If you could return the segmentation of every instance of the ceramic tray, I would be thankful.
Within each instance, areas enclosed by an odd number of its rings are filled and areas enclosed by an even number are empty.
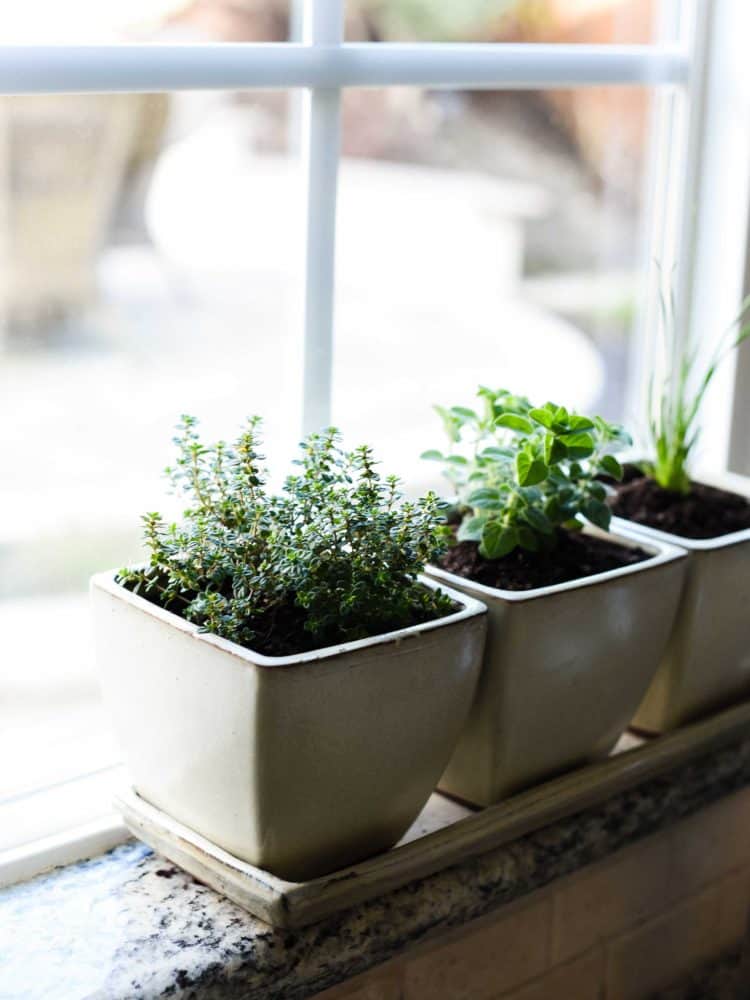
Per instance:
[[[308,924],[502,845],[574,813],[593,806],[622,791],[750,734],[750,701],[664,736],[649,738],[626,734],[610,757],[534,787],[486,809],[470,808],[436,792],[402,840],[392,850],[309,882],[291,883],[235,858],[143,800],[130,788],[118,793],[116,804],[130,830],[162,855],[263,920],[275,926],[292,928]]]

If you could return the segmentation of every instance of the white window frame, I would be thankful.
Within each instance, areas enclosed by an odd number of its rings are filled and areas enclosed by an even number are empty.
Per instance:
[[[0,46],[0,95],[303,88],[302,153],[306,182],[306,210],[302,432],[330,423],[333,355],[337,176],[340,153],[340,97],[345,87],[409,86],[455,89],[541,89],[597,86],[648,87],[657,93],[649,217],[651,222],[644,249],[652,293],[645,298],[633,345],[629,399],[634,413],[640,409],[652,352],[654,259],[675,270],[680,328],[688,335],[700,333],[711,317],[731,318],[742,296],[750,155],[746,88],[737,82],[744,73],[742,43],[748,36],[750,5],[743,0],[663,0],[660,27],[654,45],[433,44],[356,44],[343,42],[343,0],[291,0],[304,3],[302,43],[136,44],[75,46]],[[125,838],[126,832],[116,819],[100,818],[75,827],[72,817],[68,829],[0,856],[0,884],[25,877],[40,868],[86,856]],[[714,464],[725,465],[729,436],[732,370],[728,370],[710,400],[712,436],[726,444]],[[744,125],[738,125],[737,108],[745,112]],[[722,324],[711,321],[712,333]]]

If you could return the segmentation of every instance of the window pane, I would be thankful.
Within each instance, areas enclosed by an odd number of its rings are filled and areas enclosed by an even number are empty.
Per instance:
[[[271,467],[284,472],[299,429],[301,212],[298,163],[287,154],[286,97],[278,94],[184,96],[106,96],[3,99],[0,103],[3,190],[0,373],[0,755],[0,799],[110,763],[116,753],[101,711],[90,646],[86,586],[90,573],[139,558],[140,516],[145,510],[179,511],[179,501],[167,497],[161,471],[171,458],[171,431],[183,411],[200,417],[208,435],[232,435],[249,413],[265,414]]]
[[[289,0],[264,0],[258,3],[227,3],[221,0],[118,0],[24,0],[24,3],[0,4],[0,36],[5,44],[105,43],[150,40],[177,42],[182,41],[286,41],[289,29]]]
[[[656,0],[439,0],[351,0],[347,5],[347,40],[391,41],[508,42],[626,44],[647,43],[652,40]]]
[[[341,172],[334,418],[354,440],[371,442],[412,486],[436,485],[431,464],[417,461],[422,450],[443,445],[441,428],[431,405],[469,405],[480,383],[524,393],[541,402],[550,400],[624,420],[630,334],[642,288],[642,199],[648,95],[638,89],[598,88],[553,92],[432,93],[415,90],[351,91],[344,98],[344,148],[348,155]]]

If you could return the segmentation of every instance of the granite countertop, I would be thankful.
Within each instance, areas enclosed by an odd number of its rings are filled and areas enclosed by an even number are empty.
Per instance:
[[[709,755],[478,858],[409,885],[376,900],[298,931],[274,930],[155,855],[143,844],[133,840],[101,857],[60,869],[0,892],[0,999],[5,1000],[75,1000],[157,998],[300,1000],[386,960],[435,930],[461,925],[664,826],[750,782],[750,739]]]

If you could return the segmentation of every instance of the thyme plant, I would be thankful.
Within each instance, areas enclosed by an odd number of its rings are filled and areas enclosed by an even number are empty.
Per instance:
[[[178,455],[175,467],[165,470],[175,490],[187,496],[188,504],[181,523],[166,523],[157,512],[142,517],[150,561],[145,568],[121,569],[118,579],[124,585],[212,633],[268,654],[285,654],[362,638],[441,616],[453,610],[448,596],[420,585],[417,577],[426,562],[434,560],[446,546],[438,500],[432,493],[415,502],[403,500],[395,476],[380,477],[370,447],[344,451],[335,428],[310,436],[302,443],[297,473],[288,477],[279,496],[268,492],[260,453],[259,417],[252,417],[233,445],[202,443],[193,417],[184,416],[175,439]]]
[[[452,446],[448,455],[436,450],[426,451],[421,457],[443,463],[444,472],[456,491],[461,519],[457,534],[458,541],[478,541],[480,554],[487,559],[498,559],[519,547],[532,552],[555,547],[559,530],[580,530],[582,516],[607,531],[612,513],[606,503],[607,487],[597,478],[603,475],[620,479],[623,470],[612,452],[630,440],[624,429],[600,418],[583,416],[550,402],[537,408],[525,397],[481,386],[478,393],[482,406],[476,410],[460,406],[436,408]]]
[[[666,356],[675,361],[673,371],[668,372],[661,384],[658,403],[655,399],[654,376],[650,380],[647,398],[647,416],[648,438],[652,458],[641,463],[642,471],[666,490],[686,495],[691,491],[691,479],[689,471],[690,457],[700,434],[700,414],[706,393],[722,361],[750,335],[750,324],[737,328],[750,310],[750,295],[745,299],[737,316],[726,330],[701,370],[696,345],[684,345],[678,341],[673,296],[662,296],[661,325]]]

